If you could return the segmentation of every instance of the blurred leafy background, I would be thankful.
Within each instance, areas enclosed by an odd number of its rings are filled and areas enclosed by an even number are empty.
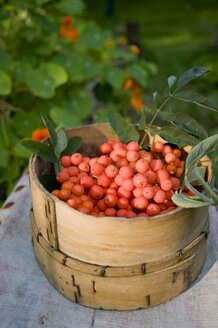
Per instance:
[[[195,84],[195,89],[218,104],[218,1],[177,1],[137,0],[133,1],[117,0],[87,1],[77,0],[64,0],[60,1],[38,0],[24,1],[14,0],[0,1],[1,8],[0,15],[0,145],[0,201],[3,202],[21,173],[26,169],[29,153],[20,146],[19,142],[22,138],[31,137],[34,131],[43,128],[40,118],[40,112],[49,116],[58,127],[68,128],[90,123],[107,121],[106,107],[114,107],[130,120],[135,120],[143,105],[147,106],[151,104],[152,93],[157,90],[164,91],[167,77],[172,74],[178,76],[190,67],[203,66],[211,68],[212,72]],[[182,103],[178,106],[171,103],[171,109],[182,111],[190,114],[206,127],[209,134],[217,133],[218,116],[212,112],[198,109],[194,105]]]

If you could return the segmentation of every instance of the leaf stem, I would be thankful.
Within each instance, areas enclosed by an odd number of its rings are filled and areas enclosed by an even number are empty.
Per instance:
[[[166,104],[175,94],[179,89],[179,86],[173,93],[169,93],[169,95],[167,96],[159,107],[160,108],[156,108],[156,112],[152,118],[150,122],[146,128],[145,130],[146,130],[144,135],[140,143],[140,147],[142,146],[147,135],[150,130],[151,127],[157,116],[161,110]]]

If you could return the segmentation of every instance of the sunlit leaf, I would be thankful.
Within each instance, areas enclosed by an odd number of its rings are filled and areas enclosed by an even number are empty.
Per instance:
[[[205,138],[208,136],[206,130],[194,119],[188,115],[184,113],[179,113],[181,112],[176,113],[169,111],[161,111],[163,112],[159,112],[159,117],[164,120],[170,122],[175,125],[187,132],[201,138]]]
[[[207,202],[202,201],[201,199],[197,197],[193,197],[189,196],[179,193],[175,193],[172,198],[172,201],[178,206],[185,208],[196,208],[213,204],[213,201]]]
[[[156,130],[156,133],[160,135],[163,139],[170,143],[175,144],[181,147],[183,147],[189,145],[196,145],[199,141],[199,140],[192,136],[178,129],[168,126],[167,126],[160,129]]]
[[[68,144],[67,146],[61,154],[61,156],[70,156],[80,148],[82,143],[82,138],[78,136],[74,136],[69,139]]]
[[[35,141],[28,139],[24,140],[22,140],[21,143],[22,146],[27,149],[31,152],[35,154],[44,159],[54,163],[55,162],[57,161],[57,158],[54,153],[52,148],[45,144],[41,142]]]
[[[177,78],[175,77],[177,76],[172,75],[168,77],[168,81],[169,89],[173,88],[172,87],[175,83]]]
[[[210,69],[203,67],[196,67],[188,70],[180,77],[177,83],[177,86],[180,87],[185,85],[191,81],[198,78],[199,77],[203,75],[209,71],[210,71]]]
[[[175,98],[183,100],[188,102],[192,102],[202,107],[209,109],[213,111],[218,111],[218,107],[205,97],[195,92],[189,91],[185,91],[177,93],[176,92]]]
[[[188,172],[193,165],[204,156],[209,154],[210,152],[214,151],[217,145],[218,141],[218,133],[217,135],[211,136],[197,144],[196,146],[192,148],[186,159],[185,167],[185,171]]]
[[[112,127],[119,137],[121,142],[127,143],[131,141],[136,141],[136,143],[139,139],[139,135],[135,128],[129,125],[119,113],[118,111],[112,108],[109,108],[108,111],[108,117]]]

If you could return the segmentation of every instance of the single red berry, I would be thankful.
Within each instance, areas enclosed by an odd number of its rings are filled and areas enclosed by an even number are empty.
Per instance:
[[[79,171],[82,172],[88,173],[90,168],[88,163],[81,162],[78,166]]]
[[[65,201],[69,199],[71,195],[71,192],[67,190],[60,190],[59,193],[59,199],[64,200]]]
[[[174,190],[178,190],[180,187],[180,180],[179,179],[175,177],[171,177],[170,180],[172,184],[172,189]]]
[[[105,174],[110,178],[114,178],[118,175],[119,171],[117,167],[114,165],[108,165],[105,169]]]
[[[142,196],[135,198],[133,198],[133,205],[136,209],[140,210],[144,210],[148,205],[148,200]]]
[[[178,149],[174,149],[173,152],[176,157],[179,158],[181,157],[181,151]]]
[[[129,150],[138,151],[139,149],[139,144],[134,141],[132,141],[128,143],[127,146],[127,150]]]
[[[111,182],[110,178],[106,175],[104,174],[100,175],[97,179],[97,184],[105,188],[110,186]]]
[[[62,190],[66,190],[71,191],[74,184],[73,183],[69,181],[65,181],[62,185],[61,188]]]
[[[139,156],[137,151],[133,150],[128,150],[130,151],[127,151],[126,157],[129,162],[136,162],[138,160]]]
[[[166,195],[164,191],[163,190],[159,190],[155,193],[154,197],[154,201],[159,204],[164,202],[165,197]]]
[[[136,187],[133,191],[133,193],[134,197],[138,197],[143,196],[143,188],[141,187],[137,188]]]
[[[117,210],[117,214],[116,212],[117,216],[118,217],[125,217],[127,212],[127,210],[125,209],[121,209]]]
[[[146,172],[145,175],[147,179],[147,183],[149,184],[153,184],[156,180],[156,173],[153,171],[150,170]]]
[[[99,176],[103,174],[105,169],[106,168],[102,165],[98,163],[97,163],[92,166],[91,167],[90,171],[91,175],[99,177],[97,176]]]
[[[157,171],[162,169],[163,168],[163,164],[161,160],[159,159],[153,159],[150,164],[150,166],[153,171]]]
[[[62,156],[60,160],[61,167],[62,166],[65,168],[67,168],[71,166],[71,160],[70,156]]]
[[[107,166],[110,164],[110,162],[109,164],[110,160],[108,156],[107,155],[103,155],[99,157],[98,163],[106,167]]]
[[[170,164],[175,162],[176,156],[172,153],[167,153],[164,158],[166,163]]]
[[[68,168],[68,172],[70,176],[77,176],[80,171],[79,170],[77,166],[72,166]]]
[[[125,215],[125,217],[129,218],[132,219],[130,218],[135,218],[137,216],[135,212],[131,211],[127,211]]]
[[[104,198],[105,203],[107,207],[115,207],[117,203],[118,199],[116,195],[112,194],[106,194],[106,196]]]
[[[79,153],[74,153],[73,155],[72,153],[71,159],[71,163],[74,165],[78,165],[82,162],[83,158],[83,156]]]
[[[129,204],[129,200],[127,198],[121,197],[120,199],[119,197],[117,204],[118,208],[122,209],[126,209],[127,208]]]
[[[107,207],[105,203],[104,199],[100,199],[99,201],[98,199],[97,205],[99,209],[99,210],[104,211],[105,211],[105,210]]]
[[[154,142],[151,147],[151,152],[154,153],[160,153],[162,152],[164,148],[164,144],[162,142],[156,141],[158,142]]]
[[[114,208],[106,208],[105,213],[106,216],[115,217],[116,215],[116,209]]]
[[[68,181],[70,177],[68,173],[63,172],[59,172],[56,177],[56,180],[61,184],[62,184],[66,181]]]
[[[147,199],[151,199],[153,198],[155,193],[154,194],[154,190],[153,187],[144,187],[142,191],[143,196]]]
[[[164,156],[168,153],[172,153],[172,149],[169,145],[165,145],[163,150],[162,153],[163,157]]]
[[[126,165],[128,166],[124,166],[120,168],[119,173],[124,179],[128,179],[132,177],[133,173],[133,170],[129,167],[131,166]]]
[[[162,190],[167,191],[169,191],[172,187],[172,183],[170,179],[164,179],[160,181],[160,185]]]
[[[104,193],[104,191],[102,187],[95,185],[91,187],[90,190],[90,194],[93,199],[101,199],[103,197]]]
[[[156,181],[160,184],[161,181],[167,179],[169,179],[169,174],[165,169],[161,169],[157,171],[156,172]]]
[[[135,167],[136,167],[137,172],[142,173],[144,173],[149,170],[149,162],[145,159],[139,159],[136,163]]]
[[[148,205],[146,209],[146,213],[150,216],[155,216],[160,214],[160,209],[158,205],[154,204],[152,204],[152,203]]]
[[[122,186],[120,187],[119,187],[117,192],[118,196],[118,197],[122,198],[123,197],[129,199],[131,197],[132,193],[131,191],[125,190]]]
[[[148,217],[148,214],[143,212],[142,212],[138,214],[137,217]]]
[[[141,187],[143,188],[144,187],[147,185],[147,179],[145,175],[141,173],[137,173],[133,178],[133,183],[136,188]]]
[[[109,154],[112,150],[112,146],[111,145],[107,143],[104,143],[99,146],[99,151],[103,154]]]
[[[90,167],[93,166],[93,165],[98,163],[99,158],[97,157],[93,157],[95,158],[91,158],[89,162]]]
[[[53,190],[51,193],[52,195],[58,198],[59,198],[59,190]]]
[[[122,186],[125,190],[130,191],[132,191],[135,187],[132,179],[125,179],[122,184]]]
[[[73,185],[72,189],[72,193],[77,196],[80,196],[84,194],[84,186],[80,184],[76,184],[74,185]]]

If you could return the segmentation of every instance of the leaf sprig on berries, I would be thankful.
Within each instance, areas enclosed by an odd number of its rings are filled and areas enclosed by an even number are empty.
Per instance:
[[[147,139],[149,133],[153,136],[157,134],[164,139],[171,143],[181,147],[188,145],[194,146],[193,147],[186,159],[186,165],[182,177],[182,186],[179,192],[173,196],[173,202],[179,206],[184,207],[198,207],[208,205],[218,206],[218,197],[206,181],[202,175],[201,167],[199,167],[199,162],[202,157],[208,155],[213,163],[213,168],[218,180],[218,134],[208,138],[207,130],[194,119],[188,115],[183,113],[166,110],[164,108],[171,99],[182,100],[187,102],[191,102],[201,107],[214,111],[218,111],[218,107],[205,97],[191,91],[178,92],[181,88],[190,82],[202,76],[210,70],[204,67],[196,67],[188,70],[178,79],[173,75],[168,78],[168,94],[164,99],[161,104],[158,104],[158,91],[153,92],[153,108],[146,107],[142,110],[138,124],[134,127],[129,125],[119,113],[113,110],[108,110],[108,117],[113,129],[118,135],[123,143],[132,140],[139,142],[141,148],[146,147]],[[194,193],[195,196],[187,196],[182,193],[185,186]],[[204,191],[200,192],[192,186],[197,179]],[[163,126],[159,127],[155,126],[154,123],[157,117],[163,121]],[[148,125],[146,122],[146,114],[154,113]],[[190,183],[190,174],[196,178]],[[164,126],[164,122],[168,122],[171,125]],[[144,134],[140,133],[144,130]]]
[[[53,163],[54,163],[55,170],[56,174],[61,170],[60,162],[60,158],[66,155],[70,156],[74,152],[75,152],[80,148],[82,141],[81,137],[75,136],[72,137],[68,140],[65,132],[61,129],[57,132],[54,127],[51,121],[45,115],[41,114],[42,120],[49,132],[49,144],[42,142],[34,141],[30,139],[25,139],[21,141],[21,145],[25,148],[29,150],[37,155],[42,158]]]

